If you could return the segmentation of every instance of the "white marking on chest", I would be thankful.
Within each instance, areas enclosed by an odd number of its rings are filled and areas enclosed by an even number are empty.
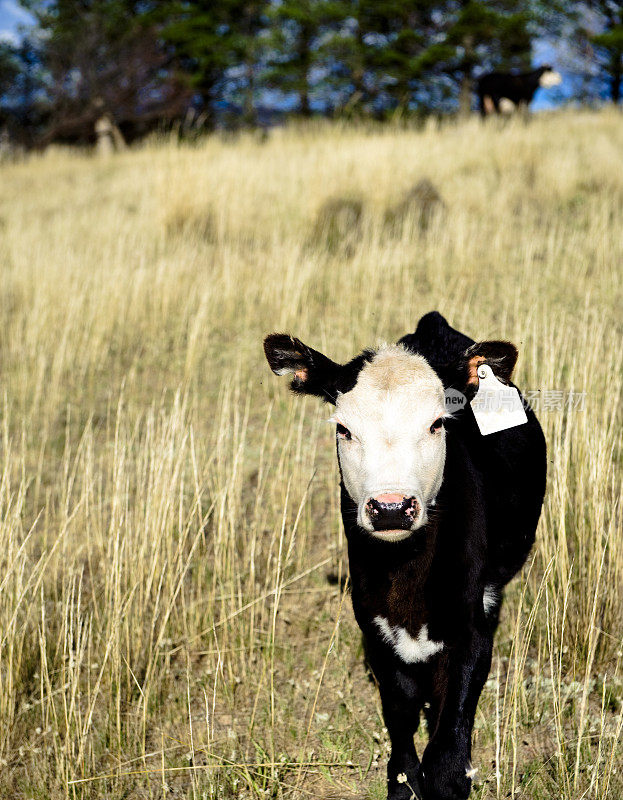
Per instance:
[[[406,663],[425,662],[444,648],[443,642],[437,642],[429,639],[427,625],[422,625],[416,639],[400,626],[390,626],[385,617],[377,616],[373,619],[385,641],[391,644],[397,655]]]
[[[497,588],[492,584],[485,587],[483,595],[483,606],[486,615],[500,603],[500,597]]]

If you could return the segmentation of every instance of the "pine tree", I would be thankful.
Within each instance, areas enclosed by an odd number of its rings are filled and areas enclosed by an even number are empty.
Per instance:
[[[7,128],[12,138],[28,146],[32,146],[37,142],[49,119],[49,108],[46,96],[48,77],[40,62],[39,53],[31,38],[24,36],[18,44],[6,43],[0,47],[0,126]]]
[[[259,35],[266,23],[268,0],[192,0],[174,0],[158,4],[155,16],[160,21],[162,39],[173,49],[177,64],[187,83],[200,98],[203,110],[212,123],[214,119],[214,106],[217,100],[224,97],[228,73],[237,68],[239,74],[235,76],[229,75],[228,83],[242,90],[245,118],[251,123],[254,119],[255,70],[260,48]]]
[[[231,29],[231,20],[228,2],[214,3],[209,0],[197,0],[193,3],[175,1],[162,3],[153,15],[159,26],[161,39],[171,48],[175,55],[175,63],[187,85],[200,99],[203,112],[211,125],[213,117],[213,105],[217,98],[226,69],[232,64]]]
[[[591,36],[591,40],[598,50],[598,59],[602,69],[608,76],[610,87],[610,98],[614,104],[618,104],[622,96],[623,60],[623,9],[620,3],[612,0],[595,0],[589,3],[589,7],[595,10],[602,16],[604,32]]]
[[[271,7],[269,15],[270,23],[270,37],[266,43],[268,68],[265,78],[268,86],[299,94],[299,112],[304,116],[311,115],[312,72],[314,68],[327,72],[326,60],[332,50],[326,46],[327,38],[334,32],[333,28],[344,18],[348,5],[342,0],[283,0]]]
[[[0,41],[0,100],[5,93],[11,88],[20,70],[16,49],[11,43]]]
[[[433,0],[352,0],[342,22],[327,48],[333,51],[334,74],[346,87],[345,93],[348,97],[344,107],[350,111],[357,109],[373,111],[378,115],[407,109],[412,100],[416,85],[422,74],[418,60],[427,47],[436,28],[433,16],[438,3]]]

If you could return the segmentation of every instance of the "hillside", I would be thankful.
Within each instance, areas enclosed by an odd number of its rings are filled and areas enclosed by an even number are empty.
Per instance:
[[[483,125],[478,121],[416,130],[321,125],[272,131],[267,140],[211,138],[192,146],[157,141],[106,160],[61,149],[0,167],[0,357],[3,394],[0,508],[0,796],[18,798],[137,798],[384,797],[386,743],[377,691],[364,670],[359,634],[344,585],[346,554],[339,512],[333,431],[322,403],[292,396],[267,367],[260,344],[268,331],[288,331],[339,361],[381,341],[395,341],[434,307],[473,338],[510,338],[521,350],[515,381],[534,398],[549,446],[548,492],[533,557],[507,593],[491,674],[477,713],[473,760],[480,773],[475,798],[617,799],[623,795],[623,538],[621,534],[622,386],[623,126],[619,113],[538,115],[529,124]],[[422,193],[403,203],[410,189],[426,178],[440,195],[421,211]]]

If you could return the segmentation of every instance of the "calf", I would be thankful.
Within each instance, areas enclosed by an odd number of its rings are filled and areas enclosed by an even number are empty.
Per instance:
[[[481,76],[477,83],[477,90],[480,112],[483,117],[495,113],[507,113],[522,105],[527,107],[531,102],[537,89],[541,87],[548,88],[560,84],[562,76],[548,65],[544,65],[530,72],[517,74],[511,73],[492,72]]]
[[[546,465],[544,436],[533,412],[526,406],[527,423],[482,437],[469,404],[450,416],[446,410],[443,391],[453,386],[470,399],[478,389],[477,367],[486,362],[501,381],[508,382],[517,357],[515,346],[506,342],[476,342],[450,327],[443,317],[434,311],[421,319],[415,331],[395,344],[364,352],[342,366],[287,334],[272,334],[263,342],[267,359],[274,374],[292,374],[292,391],[315,395],[333,404],[341,485],[341,511],[347,538],[354,613],[363,633],[368,661],[379,684],[385,721],[392,745],[388,769],[388,799],[455,800],[468,797],[474,771],[471,765],[471,735],[477,703],[488,674],[504,586],[522,566],[532,546],[544,494]],[[423,709],[430,738],[420,763],[414,747],[414,735]]]

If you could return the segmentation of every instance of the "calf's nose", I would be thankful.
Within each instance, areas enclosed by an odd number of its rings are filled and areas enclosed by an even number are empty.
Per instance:
[[[375,498],[371,498],[371,501],[384,505],[388,505],[401,504],[407,499],[404,494],[392,493],[388,493],[379,495]]]
[[[366,511],[375,530],[392,530],[399,529],[408,530],[412,525],[419,511],[419,503],[415,497],[407,497],[403,494],[391,493],[385,493],[369,499],[366,505]]]

